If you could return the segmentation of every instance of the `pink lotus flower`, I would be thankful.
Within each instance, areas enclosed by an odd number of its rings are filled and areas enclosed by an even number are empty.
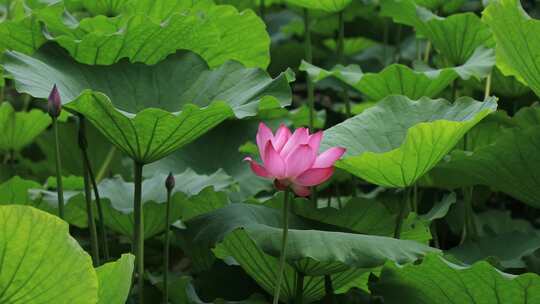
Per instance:
[[[334,163],[345,153],[345,149],[340,147],[333,147],[318,155],[319,148],[323,137],[323,132],[321,131],[310,135],[308,129],[304,128],[298,128],[292,135],[288,128],[284,125],[280,126],[275,135],[272,132],[264,123],[260,123],[256,139],[263,165],[261,165],[248,156],[244,160],[250,163],[252,171],[257,175],[269,179],[273,179],[277,189],[284,190],[289,186],[299,196],[308,196],[310,193],[310,187],[320,184],[328,180],[334,172]]]

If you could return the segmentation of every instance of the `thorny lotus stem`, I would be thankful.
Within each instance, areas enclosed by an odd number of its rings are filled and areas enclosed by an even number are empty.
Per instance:
[[[304,9],[304,15],[305,43],[305,59],[308,63],[312,63],[312,57],[311,34],[311,29],[310,18],[308,9]],[[312,81],[308,74],[306,77],[307,87],[309,114],[309,127],[312,132],[314,131],[314,86]]]
[[[79,117],[79,121],[81,128],[79,135],[79,146],[82,151],[83,161],[85,163],[90,181],[93,189],[98,215],[99,225],[100,242],[103,250],[105,260],[109,260],[110,257],[108,245],[107,231],[105,227],[104,216],[100,198],[99,191],[95,177],[88,154],[88,150],[87,148],[88,144],[86,136],[86,119],[81,114]]]
[[[405,215],[405,213],[409,204],[410,194],[410,188],[408,188],[403,191],[404,193],[404,197],[402,202],[400,202],[400,207],[397,219],[396,220],[396,224],[394,234],[394,238],[399,239],[401,234],[402,227]]]
[[[58,208],[58,214],[61,219],[64,219],[64,200],[63,191],[62,170],[62,166],[61,161],[59,137],[58,130],[58,122],[57,118],[52,118],[53,129],[55,141],[55,145],[56,177],[57,184],[56,188],[57,192]]]
[[[332,279],[330,275],[325,275],[324,278],[325,295],[324,299],[324,303],[327,304],[331,304],[333,303],[334,291],[333,286]]]
[[[106,156],[106,157],[96,175],[95,179],[98,184],[105,176],[114,158],[116,150],[115,146],[111,146],[110,150],[109,151]]]
[[[296,291],[295,300],[294,304],[303,304],[304,283],[304,281],[305,276],[302,272],[298,272],[297,270],[296,275],[297,275],[296,280]]]
[[[135,220],[133,236],[134,246],[134,251],[136,258],[136,264],[138,280],[138,288],[139,304],[144,304],[144,291],[143,293],[144,285],[144,226],[143,219],[142,196],[142,177],[143,165],[135,160],[134,165],[134,214]]]
[[[281,247],[279,264],[278,275],[276,282],[275,291],[273,300],[273,304],[278,304],[280,295],[280,291],[282,282],[285,265],[286,249],[288,232],[289,212],[289,203],[290,189],[286,189],[284,196],[284,203],[282,208],[283,214],[283,230]]]
[[[88,169],[88,165],[86,161],[84,161],[85,157],[86,141],[84,136],[85,132],[85,128],[84,119],[80,117],[79,122],[79,145],[81,152],[81,157],[83,160],[82,164],[83,168],[84,187],[88,225],[90,236],[91,251],[94,265],[96,266],[100,265],[99,252],[97,233],[94,217],[92,205],[92,198],[90,181]]]

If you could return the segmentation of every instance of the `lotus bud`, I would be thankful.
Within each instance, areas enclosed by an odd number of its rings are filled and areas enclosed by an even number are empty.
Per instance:
[[[175,186],[175,180],[174,176],[171,171],[166,179],[165,184],[165,186],[168,192],[171,192]]]
[[[61,100],[61,98],[57,87],[55,83],[49,95],[48,100],[48,112],[51,117],[51,118],[55,119],[56,118],[60,115],[62,107]]]

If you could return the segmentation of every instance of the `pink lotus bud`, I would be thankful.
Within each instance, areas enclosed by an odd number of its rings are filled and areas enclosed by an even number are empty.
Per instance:
[[[52,89],[49,95],[48,100],[48,111],[49,115],[53,118],[57,118],[60,115],[62,106],[61,102],[61,98],[58,90],[56,84],[55,84]]]
[[[165,186],[168,192],[170,192],[174,189],[175,185],[175,180],[174,176],[171,171],[166,179],[165,184]]]
[[[263,165],[261,165],[249,157],[243,159],[250,163],[252,171],[257,175],[269,179],[273,179],[275,187],[281,191],[289,187],[299,196],[307,196],[311,193],[309,187],[320,184],[328,180],[333,173],[335,162],[345,153],[345,149],[340,147],[333,147],[318,155],[319,148],[323,137],[322,131],[313,134],[309,134],[309,130],[305,128],[296,129],[292,135],[290,131],[284,124],[280,126],[275,135],[272,132],[265,124],[261,123],[256,138],[259,152]]]

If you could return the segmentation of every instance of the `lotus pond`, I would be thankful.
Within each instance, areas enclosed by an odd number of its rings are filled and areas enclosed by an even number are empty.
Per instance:
[[[540,303],[540,17],[538,1],[494,0],[0,0],[0,304],[87,304],[158,303],[189,304],[222,303],[355,304]]]

